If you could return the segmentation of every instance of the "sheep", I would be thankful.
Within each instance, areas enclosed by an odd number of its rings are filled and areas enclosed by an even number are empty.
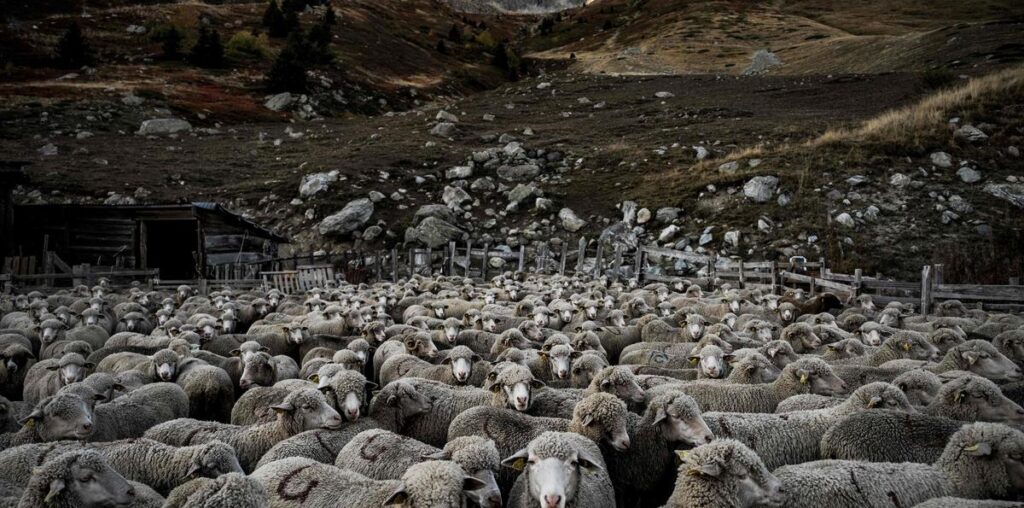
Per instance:
[[[822,344],[821,339],[816,335],[811,327],[805,323],[793,323],[783,329],[780,335],[780,340],[786,341],[791,345],[794,352],[799,353],[808,353],[812,352]]]
[[[527,362],[527,366],[529,367],[535,378],[543,381],[560,380],[566,380],[570,378],[571,364],[572,360],[579,357],[580,353],[573,350],[572,346],[559,344],[551,347],[546,350],[539,351],[537,357]]]
[[[20,427],[19,421],[31,411],[33,408],[23,401],[12,401],[0,395],[0,432],[16,432]]]
[[[406,423],[402,433],[427,444],[437,447],[443,447],[447,439],[449,425],[461,413],[472,407],[488,405],[492,399],[492,394],[485,390],[473,387],[453,387],[437,381],[415,378],[404,378],[386,385],[390,386],[396,383],[406,383],[415,391],[429,398],[432,402],[432,407],[429,413],[412,419]]]
[[[342,422],[338,413],[328,405],[325,396],[315,389],[305,389],[291,394],[280,404],[272,407],[279,414],[274,422],[245,426],[206,422],[183,418],[158,425],[146,431],[144,437],[173,445],[184,446],[220,440],[234,447],[244,471],[251,472],[262,455],[279,441],[303,431],[320,428],[338,429]]]
[[[963,422],[919,413],[908,413],[884,410],[868,410],[849,415],[834,424],[822,437],[820,444],[821,457],[825,459],[838,459],[880,462],[902,462],[933,463],[938,459],[950,437],[963,426]]]
[[[484,487],[483,483],[467,474],[453,461],[427,461],[412,465],[402,476],[401,480],[373,480],[359,474],[304,458],[298,457],[280,460],[265,465],[253,472],[252,477],[262,483],[270,497],[271,505],[277,507],[335,506],[341,501],[357,506],[384,506],[397,505],[448,508],[462,508],[465,504],[470,492]]]
[[[849,339],[843,339],[826,345],[826,351],[820,356],[825,360],[831,363],[839,363],[843,360],[858,359],[864,356],[867,350],[863,343],[859,340],[851,338]]]
[[[47,507],[66,508],[98,508],[106,506],[142,506],[139,494],[134,486],[112,468],[100,454],[91,450],[78,450],[59,455],[49,460],[34,470],[18,504],[19,508]]]
[[[644,498],[647,504],[661,504],[668,496],[671,489],[659,488],[672,484],[664,479],[670,477],[676,456],[674,452],[677,446],[699,446],[712,441],[715,437],[706,423],[696,402],[689,396],[677,393],[655,396],[641,416],[631,412],[626,415],[629,447],[624,450],[604,450],[609,472],[617,492],[629,499]]]
[[[690,363],[695,365],[697,369],[697,379],[717,379],[725,377],[729,371],[729,367],[728,362],[733,359],[733,355],[724,353],[722,349],[714,345],[707,345],[698,350],[695,349],[689,356]]]
[[[897,331],[883,342],[879,349],[869,357],[859,357],[842,363],[858,363],[873,366],[879,366],[890,361],[902,359],[937,361],[939,357],[939,350],[923,336],[915,332],[905,331]]]
[[[234,385],[229,375],[222,369],[193,358],[180,360],[177,368],[176,377],[176,383],[183,388],[189,399],[189,417],[194,418],[207,418],[222,422],[230,421],[231,408],[235,400],[235,394]]]
[[[1020,508],[1021,503],[1013,501],[986,500],[970,499],[951,497],[932,498],[922,503],[917,504],[914,508]]]
[[[1024,366],[1024,329],[1019,329],[1015,330],[1011,330],[998,334],[992,341],[997,350],[1005,356],[1016,363],[1019,366]]]
[[[32,352],[31,343],[25,339],[25,343],[10,343],[4,344],[0,341],[0,395],[17,398],[23,394],[23,386],[28,371],[35,363],[36,356]]]
[[[614,491],[603,459],[596,445],[575,434],[560,432],[545,432],[530,442],[528,446],[505,459],[502,464],[522,472],[511,491],[507,505],[512,508],[523,508],[540,506],[570,508],[609,505],[614,497]]]
[[[161,423],[183,417],[188,414],[189,402],[183,389],[172,383],[156,383],[143,386],[111,401],[96,405],[93,409],[93,432],[86,438],[91,441],[109,441],[139,437],[148,429]],[[78,394],[86,403],[102,402],[106,396],[96,393],[91,387],[72,385],[62,389],[62,392]]]
[[[162,349],[149,356],[129,352],[115,353],[104,358],[96,364],[96,372],[117,374],[131,370],[138,370],[148,382],[165,381],[172,381],[175,376],[179,358],[176,352],[169,349]]]
[[[778,367],[762,354],[755,352],[751,352],[744,355],[738,359],[734,356],[730,365],[730,372],[724,381],[728,383],[737,384],[755,384],[770,383],[777,380],[782,370]]]
[[[502,499],[494,475],[500,466],[500,457],[493,441],[476,436],[466,436],[449,440],[442,450],[387,430],[374,429],[360,432],[340,451],[335,461],[337,467],[357,473],[374,480],[397,480],[412,465],[428,460],[451,460],[460,466],[465,472],[481,481],[486,487],[467,492],[469,498],[480,506],[500,508]]]
[[[581,331],[572,337],[570,344],[575,351],[585,352],[588,351],[593,351],[599,353],[602,357],[607,358],[608,354],[601,343],[599,336],[594,331]]]
[[[584,352],[572,362],[570,378],[570,385],[575,388],[584,388],[588,386],[597,373],[610,365],[604,356],[592,351]]]
[[[380,372],[380,382],[385,384],[403,377],[416,377],[434,380],[451,385],[463,385],[467,383],[472,375],[475,362],[483,359],[466,346],[455,346],[440,365],[435,365],[408,354],[400,354],[390,357],[382,364]]]
[[[800,358],[795,352],[792,347],[788,342],[781,340],[773,340],[755,349],[749,348],[740,349],[733,352],[734,358],[739,358],[751,352],[756,352],[761,354],[773,362],[773,364],[780,369]]]
[[[379,375],[383,364],[389,357],[399,354],[408,354],[422,358],[436,358],[438,355],[438,349],[431,339],[429,334],[422,332],[402,336],[400,340],[389,340],[385,342],[374,352],[373,359],[373,371],[375,379],[379,379]]]
[[[78,395],[71,393],[58,393],[39,402],[29,415],[18,422],[23,426],[17,432],[0,435],[0,449],[24,444],[63,440],[82,440],[88,438],[94,430],[91,402],[86,402]]]
[[[706,412],[703,417],[716,436],[736,439],[744,443],[757,453],[770,470],[783,465],[806,462],[820,459],[820,440],[831,425],[846,415],[862,410],[876,407],[909,412],[914,411],[905,396],[897,387],[884,383],[874,383],[857,388],[844,402],[833,407],[823,409],[791,412],[784,414],[728,413]]]
[[[946,354],[938,364],[928,364],[911,360],[895,360],[882,364],[881,368],[890,367],[905,370],[909,368],[923,367],[935,373],[940,373],[955,370],[966,371],[994,381],[1018,381],[1024,378],[1021,368],[999,352],[991,343],[983,340],[970,340],[949,349]]]
[[[1024,408],[1005,397],[995,383],[979,376],[965,374],[942,385],[931,404],[923,410],[926,414],[964,421],[976,421],[999,422],[1010,424],[1024,425]]]
[[[785,498],[781,482],[765,466],[761,459],[743,443],[732,439],[718,439],[689,451],[676,451],[680,463],[674,489],[665,507],[746,508],[765,506],[780,506]]]
[[[239,473],[229,473],[213,479],[207,478],[198,478],[190,481],[173,490],[166,499],[165,508],[269,508],[269,502],[267,492],[257,480]]]
[[[22,398],[28,403],[33,405],[50,395],[54,394],[62,387],[85,379],[87,372],[95,366],[91,363],[87,362],[83,356],[77,353],[66,353],[58,360],[51,359],[41,361],[32,366],[26,375]]]
[[[966,425],[952,436],[939,459],[933,464],[899,463],[879,463],[839,460],[816,461],[797,465],[784,466],[774,472],[782,483],[787,495],[787,506],[800,507],[815,507],[825,505],[834,507],[875,506],[888,505],[911,506],[931,498],[952,495],[971,498],[1006,499],[1017,494],[1024,486],[1024,480],[1019,473],[1020,456],[1024,453],[1024,433],[1003,425],[983,422]]]
[[[239,385],[242,390],[246,390],[253,386],[269,386],[279,381],[298,378],[299,368],[294,359],[283,355],[273,356],[263,351],[252,353],[243,356],[244,369],[239,379]]]
[[[175,447],[147,439],[131,439],[100,443],[83,443],[63,441],[53,443],[24,445],[0,453],[0,473],[7,482],[22,486],[29,481],[33,467],[63,453],[83,449],[94,450],[103,456],[113,469],[129,480],[145,484],[165,495],[182,483],[194,477],[215,478],[223,474],[242,471],[233,449],[224,443],[217,441],[195,446]]]
[[[942,382],[936,374],[926,370],[920,369],[916,369],[905,372],[893,379],[892,384],[898,387],[905,394],[912,405],[920,407],[928,406],[934,399],[938,392]]]
[[[368,382],[361,373],[344,369],[336,365],[325,365],[309,380],[287,380],[268,387],[259,387],[248,390],[234,405],[231,410],[231,424],[236,425],[249,425],[274,421],[277,416],[271,406],[279,404],[290,394],[296,391],[314,387],[323,392],[330,406],[343,415],[349,421],[357,420],[361,415],[361,409],[366,401],[366,388],[377,386]]]

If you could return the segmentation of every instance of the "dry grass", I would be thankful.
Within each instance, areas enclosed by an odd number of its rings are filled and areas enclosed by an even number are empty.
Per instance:
[[[815,147],[854,142],[864,142],[892,146],[920,148],[948,136],[948,119],[953,116],[968,116],[972,113],[981,111],[991,104],[1019,102],[1024,96],[1024,66],[1018,66],[973,79],[961,86],[945,89],[927,97],[915,104],[887,112],[863,123],[860,127],[853,129],[833,129],[806,143],[811,147]]]

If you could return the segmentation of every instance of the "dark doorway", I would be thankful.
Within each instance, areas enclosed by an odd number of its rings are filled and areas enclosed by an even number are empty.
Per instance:
[[[192,220],[161,220],[145,222],[146,259],[147,269],[160,268],[160,278],[166,280],[174,280],[197,279],[195,256],[198,250],[197,226],[199,222]]]

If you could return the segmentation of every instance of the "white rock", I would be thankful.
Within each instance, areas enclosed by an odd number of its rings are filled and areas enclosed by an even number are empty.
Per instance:
[[[723,237],[724,241],[729,244],[736,248],[739,246],[741,236],[741,232],[737,230],[732,230],[725,233]]]
[[[431,135],[442,137],[449,137],[455,133],[456,129],[456,124],[449,122],[439,122],[430,132]]]
[[[836,222],[846,227],[851,228],[855,226],[855,222],[853,218],[849,213],[843,212],[835,217]]]
[[[744,184],[744,196],[757,203],[765,203],[769,201],[776,191],[778,183],[778,178],[774,176],[756,176]]]
[[[651,220],[652,216],[652,212],[647,208],[641,208],[637,213],[637,224],[645,224]]]
[[[583,228],[586,224],[586,221],[578,217],[574,211],[568,208],[563,208],[558,212],[558,217],[564,229],[570,232],[576,232]]]
[[[300,184],[299,193],[301,197],[310,197],[327,190],[330,184],[338,180],[338,171],[335,170],[330,172],[309,174],[304,176]]]
[[[911,183],[911,178],[903,173],[894,173],[890,178],[890,185],[897,187],[905,187]]]
[[[957,170],[957,174],[963,182],[968,183],[974,183],[979,182],[982,178],[981,173],[972,168],[968,166],[962,166]]]
[[[59,150],[57,146],[53,143],[49,143],[38,149],[38,153],[43,156],[54,156],[58,154]]]
[[[456,166],[451,168],[446,171],[446,178],[450,180],[455,179],[463,179],[471,177],[473,173],[473,169],[472,166]]]
[[[295,100],[292,94],[288,92],[284,92],[272,96],[265,102],[264,106],[273,111],[280,112],[286,110]]]
[[[718,170],[724,173],[732,173],[736,172],[739,168],[739,161],[731,161],[719,165]]]
[[[180,132],[189,131],[193,128],[188,121],[176,118],[162,118],[158,119],[152,119],[143,121],[137,134],[144,135],[159,135],[174,134]]]
[[[655,97],[657,98],[664,99],[676,97],[673,93],[666,91],[660,91],[655,93]]]
[[[973,125],[968,124],[961,127],[954,132],[954,138],[957,139],[973,143],[986,141],[989,136]]]
[[[699,160],[703,160],[710,155],[709,151],[703,146],[692,146],[696,153],[696,158]]]
[[[659,234],[658,238],[660,242],[665,242],[673,238],[677,234],[680,229],[680,227],[676,225],[669,225],[661,230]]]
[[[455,115],[451,113],[446,110],[441,110],[436,115],[435,119],[442,122],[457,123],[459,122],[459,118]]]
[[[941,168],[948,168],[952,167],[953,163],[951,156],[947,153],[942,151],[930,154],[931,163],[935,166]]]

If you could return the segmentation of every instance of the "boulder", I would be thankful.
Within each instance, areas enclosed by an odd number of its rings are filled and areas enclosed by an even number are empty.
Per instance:
[[[760,49],[754,53],[751,59],[751,63],[743,70],[743,75],[751,75],[763,73],[772,68],[782,65],[781,59],[774,53],[765,49]]]
[[[681,210],[680,208],[672,207],[664,207],[658,209],[655,214],[657,221],[661,223],[670,223],[675,220],[679,218]]]
[[[455,222],[456,218],[452,209],[444,205],[436,204],[429,204],[419,207],[415,213],[413,219],[413,223],[417,224],[427,217],[433,217],[446,222]]]
[[[316,173],[305,175],[302,180],[300,185],[299,192],[300,196],[305,197],[313,196],[328,189],[330,183],[337,181],[339,172],[336,170],[324,173]]]
[[[757,203],[765,203],[769,201],[776,191],[778,184],[778,178],[774,176],[757,176],[748,181],[743,188],[744,196]]]
[[[517,203],[517,204],[538,193],[538,189],[534,185],[520,184],[507,193],[510,203]]]
[[[284,111],[292,105],[295,99],[291,93],[287,92],[283,92],[272,96],[266,100],[264,105],[269,109],[276,112]]]
[[[932,164],[937,167],[942,168],[948,168],[952,167],[953,162],[951,157],[949,153],[939,151],[941,152],[935,152],[930,154],[930,159]]]
[[[435,118],[437,121],[441,122],[458,123],[460,119],[455,115],[445,110],[440,110],[437,114]]]
[[[439,122],[430,132],[431,135],[442,137],[449,137],[453,135],[456,131],[456,124],[449,122]]]
[[[532,164],[523,164],[514,166],[503,165],[497,169],[497,173],[498,177],[508,181],[514,181],[518,182],[531,180],[540,174],[540,170],[539,166]]]
[[[471,196],[464,190],[458,187],[446,186],[443,191],[442,196],[442,201],[448,206],[454,209],[460,207],[463,203],[472,201]]]
[[[998,198],[1005,200],[1018,207],[1024,209],[1024,184],[1017,183],[1015,184],[1006,183],[1004,184],[989,184],[984,187],[985,192]]]
[[[418,243],[431,248],[437,248],[447,244],[452,240],[462,240],[466,236],[465,232],[449,222],[433,217],[428,217],[423,220],[415,227],[407,228],[405,234],[405,243]]]
[[[568,208],[562,208],[559,212],[558,217],[563,228],[567,231],[572,232],[576,232],[583,228],[586,224],[586,221],[578,217],[574,211]]]
[[[192,127],[188,121],[176,118],[164,118],[160,119],[152,119],[143,121],[137,133],[141,135],[161,135],[174,134],[180,132],[191,131]]]
[[[954,132],[954,138],[958,140],[973,143],[978,143],[987,140],[989,136],[973,125],[968,124],[961,127]]]
[[[603,230],[599,238],[600,242],[606,246],[607,252],[613,252],[616,246],[620,246],[626,250],[633,250],[638,246],[639,238],[631,225],[623,221],[615,223]]]
[[[957,170],[957,175],[963,182],[968,183],[976,183],[982,179],[981,173],[974,169],[968,166],[962,166]]]
[[[741,236],[741,232],[737,230],[732,230],[725,233],[723,237],[723,240],[734,248],[738,248],[739,246]]]
[[[457,179],[465,179],[471,177],[473,173],[473,169],[472,166],[456,166],[447,170],[445,174],[446,178],[450,180]]]
[[[319,232],[323,235],[342,235],[350,233],[365,225],[372,215],[374,211],[374,204],[370,199],[364,198],[351,201],[340,211],[323,219],[319,226]]]
[[[850,228],[854,227],[855,225],[854,219],[852,217],[849,213],[843,212],[835,217],[836,222],[845,227]]]

